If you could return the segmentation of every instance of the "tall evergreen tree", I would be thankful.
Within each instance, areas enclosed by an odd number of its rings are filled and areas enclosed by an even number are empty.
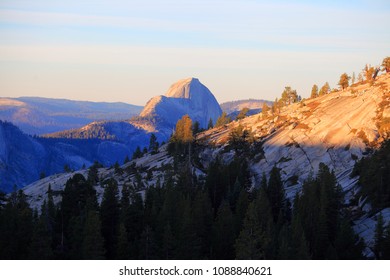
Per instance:
[[[234,224],[233,219],[233,215],[230,208],[228,203],[225,201],[223,201],[220,206],[217,215],[214,225],[213,232],[213,257],[217,259],[234,259],[234,248],[235,234],[233,224]]]
[[[237,259],[264,259],[266,255],[266,248],[268,245],[269,239],[268,241],[264,231],[261,227],[258,214],[255,203],[253,201],[249,206],[245,219],[244,224],[239,236],[236,241],[235,246]]]
[[[318,97],[319,93],[318,92],[318,86],[315,84],[314,84],[311,91],[311,96],[309,97],[314,98]]]
[[[153,153],[157,153],[159,147],[159,143],[158,143],[156,135],[153,132],[150,137],[149,146],[149,152]]]
[[[217,120],[215,124],[215,127],[219,127],[227,124],[231,122],[231,118],[227,116],[227,114],[228,113],[224,112],[222,114]]]
[[[279,214],[284,212],[285,210],[286,202],[284,190],[282,181],[281,178],[280,171],[276,166],[274,167],[273,167],[270,174],[270,178],[268,183],[267,192],[271,206],[272,214],[275,223],[279,218]]]
[[[119,227],[119,223],[120,211],[118,197],[118,188],[117,183],[114,179],[110,179],[104,183],[104,191],[102,200],[100,213],[102,232],[103,237],[106,251],[106,259],[114,259],[115,257],[117,243],[117,239]]]
[[[98,213],[94,209],[90,209],[87,214],[83,234],[82,255],[83,259],[91,260],[95,260],[104,259],[105,257],[104,242],[103,237],[101,233],[101,224]]]
[[[379,213],[378,217],[377,215],[377,221],[375,229],[374,244],[374,252],[377,259],[382,259],[383,255],[384,235],[384,223],[382,213]]]
[[[29,248],[30,253],[29,254],[29,259],[39,259],[46,260],[51,259],[53,255],[52,247],[52,233],[49,228],[47,221],[47,205],[45,200],[41,210],[41,215],[35,223]]]
[[[130,258],[130,250],[131,250],[129,241],[128,240],[128,235],[124,224],[122,223],[120,223],[118,233],[117,249],[116,254],[116,258],[120,260],[126,260]]]
[[[341,88],[343,90],[349,86],[349,79],[350,81],[351,77],[349,77],[347,73],[343,73],[340,77],[339,83],[338,84]]]

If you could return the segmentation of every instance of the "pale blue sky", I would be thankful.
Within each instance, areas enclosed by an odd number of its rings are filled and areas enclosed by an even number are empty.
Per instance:
[[[366,63],[379,65],[383,58],[390,55],[390,1],[274,1],[236,0],[197,1],[115,0],[107,1],[89,0],[67,1],[45,0],[0,0],[0,96],[16,97],[21,96],[39,96],[98,101],[119,101],[143,105],[153,96],[165,93],[169,86],[177,80],[188,77],[197,77],[212,91],[220,102],[248,98],[261,98],[273,100],[280,95],[286,85],[296,88],[300,95],[307,97],[314,82],[321,85],[327,81],[334,88],[341,73],[358,74]]]

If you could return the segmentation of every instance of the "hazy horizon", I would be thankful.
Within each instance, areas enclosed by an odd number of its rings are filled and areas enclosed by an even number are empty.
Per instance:
[[[219,103],[241,99],[262,99],[273,100],[280,95],[285,86],[290,86],[304,97],[308,97],[313,84],[322,85],[328,81],[331,87],[336,87],[340,74],[346,72],[357,76],[366,63],[378,66],[384,57],[389,56],[390,42],[388,27],[390,15],[390,4],[386,1],[332,1],[311,3],[311,1],[231,1],[81,1],[69,1],[61,3],[46,0],[30,1],[5,1],[0,2],[0,90],[3,97],[34,96],[88,101],[123,102],[143,106],[152,96],[164,94],[173,82],[188,77],[196,77],[213,92]]]

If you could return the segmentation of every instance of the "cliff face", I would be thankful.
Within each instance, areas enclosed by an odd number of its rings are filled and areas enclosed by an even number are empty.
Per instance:
[[[386,116],[390,99],[390,75],[381,75],[372,87],[369,83],[353,86],[347,90],[335,92],[313,99],[307,100],[282,108],[280,113],[276,115],[268,115],[260,114],[248,117],[239,122],[235,121],[223,127],[213,129],[198,135],[198,139],[204,141],[217,148],[226,144],[231,131],[240,125],[251,133],[262,142],[262,150],[263,154],[261,160],[253,163],[252,169],[255,174],[261,175],[264,171],[267,175],[274,165],[281,169],[283,178],[288,187],[289,178],[296,176],[301,180],[307,179],[308,175],[317,173],[319,162],[325,162],[338,176],[343,187],[347,188],[352,183],[349,177],[349,171],[353,168],[355,161],[362,157],[368,149],[375,147],[388,137],[388,130],[385,125],[388,120]]]
[[[215,123],[218,117],[221,115],[222,111],[217,101],[211,91],[196,78],[188,78],[177,82],[171,86],[165,95],[154,97],[147,103],[140,115],[140,117],[148,118],[149,117],[157,116],[162,119],[162,123],[166,126],[173,127],[176,123],[183,115],[188,114],[193,121],[198,121],[201,127],[206,128],[210,119]]]

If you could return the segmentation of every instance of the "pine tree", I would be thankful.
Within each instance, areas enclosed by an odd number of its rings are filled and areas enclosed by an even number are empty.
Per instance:
[[[214,127],[213,121],[210,117],[207,128],[210,129]]]
[[[382,65],[382,71],[386,71],[386,73],[389,73],[390,71],[390,57],[387,57],[383,59],[382,63],[381,67]]]
[[[377,215],[377,223],[375,228],[374,245],[374,252],[377,259],[382,259],[383,255],[384,235],[384,223],[382,213],[379,213],[378,217]]]
[[[139,158],[141,158],[143,154],[142,153],[140,146],[137,146],[136,149],[133,154],[132,158],[133,160]]]
[[[213,218],[213,211],[209,197],[206,191],[200,190],[196,193],[192,202],[191,209],[191,222],[194,229],[194,233],[199,241],[199,257],[205,257],[209,258],[211,243],[212,235],[211,237]]]
[[[311,95],[310,98],[314,98],[318,97],[319,93],[318,92],[318,86],[315,84],[314,84],[311,91]]]
[[[181,119],[177,121],[176,128],[172,138],[174,142],[188,143],[193,141],[194,137],[193,136],[192,125],[192,121],[189,115],[184,115]]]
[[[118,188],[117,183],[114,179],[110,179],[104,183],[104,189],[103,198],[102,198],[100,215],[101,219],[102,235],[103,235],[106,252],[106,259],[114,259],[115,257],[117,243],[117,239],[119,227],[119,221],[120,211],[118,199]]]
[[[349,86],[349,79],[350,81],[351,77],[349,77],[347,73],[343,73],[340,77],[340,79],[338,85],[340,85],[341,89],[343,90]]]
[[[97,260],[105,258],[104,241],[101,232],[101,224],[98,213],[93,209],[88,210],[88,211],[83,232],[82,255],[83,259],[90,260]]]
[[[158,143],[156,135],[153,132],[150,137],[149,145],[149,149],[148,149],[152,154],[157,153],[159,147],[159,143]]]
[[[382,253],[383,251],[382,258],[386,260],[390,260],[390,222],[389,222],[385,229],[384,234],[383,246]]]
[[[292,231],[292,246],[293,250],[292,259],[303,260],[311,259],[310,258],[309,248],[308,246],[304,231],[302,225],[300,214],[297,211],[293,216],[292,225],[291,223]],[[298,202],[298,198],[296,196],[295,202],[297,203]]]
[[[198,134],[201,130],[199,121],[195,121],[195,123],[194,121],[192,127],[193,135],[194,135]]]
[[[263,118],[267,118],[269,113],[270,109],[266,102],[265,101],[262,105],[262,112],[261,110]]]
[[[249,108],[246,107],[241,110],[240,111],[236,118],[236,120],[240,120],[245,118],[246,117],[248,112],[249,112]]]
[[[274,221],[274,222],[278,222],[279,214],[285,210],[286,203],[285,199],[285,195],[282,181],[281,180],[280,170],[275,166],[276,167],[273,167],[270,174],[270,178],[268,183],[267,192],[271,206],[272,214]]]
[[[93,165],[91,165],[88,171],[88,179],[87,179],[90,184],[94,185],[99,182],[98,172],[98,168],[102,166],[96,161],[95,161]]]
[[[163,259],[167,260],[176,259],[176,255],[175,254],[177,241],[173,233],[173,232],[169,222],[164,226],[163,237],[163,245],[162,243]]]
[[[225,201],[223,201],[220,206],[217,215],[214,225],[213,234],[213,251],[215,259],[234,259],[234,246],[235,236],[234,227],[232,227],[233,221],[233,215],[230,209],[229,204]]]
[[[375,70],[375,68],[368,64],[367,63],[364,69],[363,69],[366,80],[366,81],[370,82],[373,81],[373,77]]]
[[[139,248],[140,256],[139,254],[140,259],[145,260],[149,260],[156,259],[157,257],[157,247],[155,238],[155,234],[151,226],[147,225],[144,229],[141,235],[139,243]]]
[[[126,260],[130,258],[130,245],[128,239],[128,235],[126,231],[125,225],[122,223],[120,223],[118,232],[117,245],[116,259],[121,260]]]
[[[227,116],[227,113],[226,112],[222,112],[222,114],[217,120],[215,124],[215,127],[219,127],[227,124],[231,122],[231,118]]]
[[[236,204],[234,215],[234,219],[235,237],[237,237],[242,228],[243,222],[244,221],[248,206],[249,206],[249,199],[248,192],[243,188],[242,187]]]
[[[328,82],[326,82],[321,88],[319,92],[319,96],[322,96],[328,94],[330,91],[330,87]]]
[[[357,259],[362,259],[363,257],[362,252],[365,246],[364,241],[360,239],[360,238],[353,230],[349,222],[345,219],[343,219],[340,224],[337,237],[335,241],[335,248],[337,252],[337,258],[342,260]]]
[[[291,90],[293,89],[289,86],[287,86],[282,93],[282,95],[279,101],[279,102],[282,107],[287,105],[295,103],[299,101],[298,95],[296,91],[297,90]]]
[[[30,245],[29,250],[30,251],[29,256],[30,259],[38,259],[47,260],[52,258],[53,254],[52,247],[51,249],[52,237],[51,233],[49,230],[47,222],[47,205],[45,200],[42,206],[41,215],[35,223]]]
[[[262,229],[259,220],[258,212],[256,206],[253,201],[249,206],[245,218],[243,227],[235,243],[236,255],[236,259],[249,259],[253,260],[258,259],[264,259],[266,255],[266,249],[268,241],[265,233]]]
[[[0,229],[2,238],[0,241],[0,259],[28,259],[29,249],[33,228],[33,212],[29,206],[26,196],[22,190],[16,191],[16,188],[15,191],[9,195],[7,203],[2,211],[2,228]]]

